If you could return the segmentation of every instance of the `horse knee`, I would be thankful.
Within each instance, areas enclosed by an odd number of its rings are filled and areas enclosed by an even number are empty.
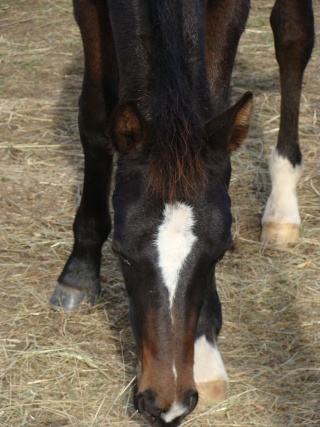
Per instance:
[[[94,111],[89,111],[90,108],[81,106],[80,103],[79,108],[78,124],[81,141],[85,155],[89,155],[94,158],[100,159],[105,157],[107,155],[113,155],[112,145],[109,136],[108,123],[109,121],[108,116],[104,107],[98,108],[96,107]]]

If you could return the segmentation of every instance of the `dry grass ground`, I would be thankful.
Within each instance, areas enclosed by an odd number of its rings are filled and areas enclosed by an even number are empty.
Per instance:
[[[0,4],[0,127],[0,282],[0,427],[59,427],[146,426],[145,421],[134,410],[132,403],[132,384],[134,360],[134,346],[128,320],[128,309],[123,283],[109,245],[105,244],[102,273],[103,292],[100,303],[91,314],[67,316],[49,311],[48,300],[72,245],[71,226],[81,190],[83,160],[77,132],[77,99],[81,88],[82,56],[79,34],[73,20],[70,0],[2,0]],[[240,46],[233,83],[235,98],[248,89],[255,93],[255,111],[251,133],[246,146],[233,156],[234,173],[231,186],[236,250],[227,256],[218,268],[217,280],[224,311],[224,325],[220,340],[220,348],[231,380],[228,400],[215,407],[201,407],[185,420],[183,426],[274,427],[320,426],[320,204],[319,115],[320,105],[319,48],[317,44],[306,74],[301,109],[301,142],[305,160],[305,172],[298,189],[303,228],[300,241],[287,252],[259,243],[260,219],[270,186],[267,171],[267,160],[276,139],[279,120],[279,85],[271,31],[267,22],[272,0],[257,0],[253,2],[249,24]],[[320,1],[314,0],[317,28],[320,23]]]

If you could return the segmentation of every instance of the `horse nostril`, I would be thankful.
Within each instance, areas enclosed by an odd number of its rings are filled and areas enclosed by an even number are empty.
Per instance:
[[[155,403],[155,399],[152,391],[150,390],[146,390],[146,391],[138,393],[135,398],[134,405],[135,403],[135,408],[141,413],[146,415],[151,416],[158,418],[159,418],[161,413],[161,409],[158,408]]]
[[[196,390],[192,389],[190,389],[186,394],[184,399],[184,403],[187,408],[188,408],[187,413],[188,414],[193,411],[197,404],[198,400],[198,393]]]

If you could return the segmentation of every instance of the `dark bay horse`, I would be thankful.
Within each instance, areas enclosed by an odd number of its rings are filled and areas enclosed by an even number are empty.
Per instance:
[[[231,171],[229,155],[241,145],[248,132],[253,95],[247,92],[232,108],[228,106],[230,80],[237,47],[249,13],[250,0],[74,0],[74,14],[82,35],[85,63],[83,86],[79,104],[79,129],[85,157],[85,169],[83,195],[74,223],[75,246],[61,274],[50,303],[71,312],[84,303],[94,304],[100,291],[99,277],[102,246],[112,228],[108,202],[114,152],[117,153],[116,181],[113,196],[114,218],[113,249],[119,259],[130,301],[130,315],[137,351],[137,392],[134,399],[136,408],[156,425],[176,426],[197,405],[198,395],[209,400],[225,396],[228,379],[216,342],[222,324],[221,307],[214,280],[215,265],[232,245],[230,201],[228,191]],[[281,243],[297,239],[300,221],[295,190],[302,169],[302,159],[298,139],[298,115],[303,73],[310,57],[313,45],[313,16],[311,0],[277,0],[272,11],[271,20],[281,81],[281,120],[278,142],[270,162],[272,189],[263,218],[262,239]]]

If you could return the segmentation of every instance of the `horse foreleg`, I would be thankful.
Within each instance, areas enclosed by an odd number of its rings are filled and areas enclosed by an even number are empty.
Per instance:
[[[74,232],[74,244],[72,252],[59,278],[58,283],[52,296],[50,302],[52,306],[60,306],[66,311],[74,311],[81,303],[94,304],[100,291],[100,274],[101,252],[102,246],[111,229],[111,221],[109,210],[108,201],[112,168],[112,156],[110,149],[108,130],[109,119],[116,100],[114,85],[113,45],[107,12],[107,6],[102,2],[93,2],[89,1],[74,1],[75,16],[81,31],[83,42],[85,58],[85,71],[82,91],[79,102],[79,130],[85,158],[84,183],[81,203],[76,215],[73,228]]]
[[[274,36],[276,55],[280,70],[281,92],[281,112],[280,127],[277,145],[271,156],[269,166],[272,188],[262,220],[262,231],[261,240],[265,242],[272,241],[279,245],[283,245],[298,240],[301,221],[299,213],[296,192],[296,187],[302,173],[302,156],[299,145],[298,125],[300,100],[303,74],[312,52],[314,37],[312,0],[277,0],[273,8],[270,20]]]

